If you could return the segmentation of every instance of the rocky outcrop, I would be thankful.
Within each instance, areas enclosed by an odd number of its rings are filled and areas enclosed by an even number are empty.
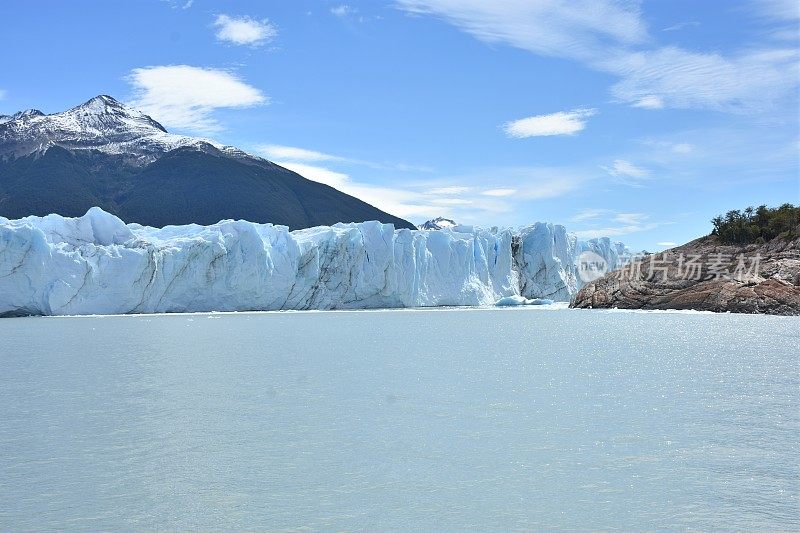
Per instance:
[[[775,239],[763,245],[732,246],[720,244],[716,237],[708,236],[664,252],[643,257],[584,286],[573,299],[570,307],[581,308],[667,309],[686,309],[723,312],[800,315],[800,239]]]

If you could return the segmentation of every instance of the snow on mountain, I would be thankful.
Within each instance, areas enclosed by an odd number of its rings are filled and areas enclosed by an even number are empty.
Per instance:
[[[36,109],[29,109],[24,111],[20,111],[11,115],[0,115],[0,124],[14,120],[32,118],[38,116],[42,116],[45,114],[40,111]]]
[[[294,229],[352,221],[376,220],[402,227],[414,227],[411,223],[324,184],[318,183],[264,159],[210,140],[171,134],[152,118],[103,94],[67,111],[46,115],[35,109],[0,118],[0,215],[14,218],[52,213],[79,217],[94,205],[132,221],[153,225],[197,223],[210,224],[222,219],[237,218],[288,225]]]
[[[427,231],[400,229],[377,221],[289,231],[286,227],[227,220],[208,226],[192,225],[155,228],[123,223],[120,219],[95,207],[81,217],[67,218],[56,215],[11,220],[0,218],[0,316],[35,314],[47,315],[302,309],[338,309],[461,305],[490,305],[511,296],[568,300],[581,285],[574,261],[586,249],[599,254],[612,269],[620,265],[622,247],[607,240],[578,241],[561,226],[540,223],[518,230]]]
[[[233,147],[225,146],[210,140],[168,133],[163,126],[148,116],[119,102],[110,96],[100,95],[80,105],[63,112],[46,115],[37,110],[29,110],[0,118],[0,157],[19,157],[36,152],[42,152],[54,144],[70,150],[96,150],[111,154],[122,154],[128,156],[131,162],[142,164],[151,162],[159,155],[179,147],[190,146],[198,148],[213,147],[233,155],[244,153]]]
[[[427,221],[418,227],[422,230],[433,230],[452,229],[459,225],[453,220],[442,217],[438,217]]]

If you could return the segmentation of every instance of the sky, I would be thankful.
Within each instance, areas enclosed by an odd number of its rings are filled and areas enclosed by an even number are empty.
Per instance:
[[[373,0],[369,1],[139,0],[135,2],[3,0],[0,11],[0,115],[34,107],[50,114],[73,107],[101,93],[110,95],[151,115],[170,131],[210,138],[270,159],[314,180],[323,182],[418,224],[437,215],[480,226],[520,226],[539,221],[559,223],[583,237],[609,236],[634,248],[656,251],[709,233],[713,215],[750,205],[800,203],[800,4],[794,0],[642,0]]]

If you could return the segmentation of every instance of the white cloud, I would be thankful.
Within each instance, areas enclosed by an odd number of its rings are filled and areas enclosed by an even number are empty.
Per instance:
[[[332,166],[358,164],[362,162],[315,151],[280,145],[267,145],[262,153],[285,154],[287,159],[274,158],[276,163],[314,181],[326,184],[362,200],[389,213],[408,219],[423,220],[440,216],[444,216],[469,223],[490,224],[499,215],[510,215],[530,202],[562,196],[579,188],[583,182],[592,178],[586,173],[576,172],[572,169],[533,167],[506,167],[487,169],[481,173],[435,180],[399,180],[392,176],[391,183],[403,183],[398,187],[363,182],[354,178],[347,172],[314,163],[326,162]],[[502,183],[507,186],[490,189],[484,188],[487,182]],[[383,170],[396,171],[386,166]]]
[[[351,14],[355,13],[356,10],[350,6],[346,4],[343,4],[332,7],[330,10],[332,14],[338,17],[345,17]]]
[[[266,145],[260,145],[255,147],[256,151],[271,160],[278,159],[296,161],[343,161],[347,159],[338,156],[311,150],[295,147],[280,145],[268,144]]]
[[[434,170],[428,167],[398,163],[383,163],[342,156],[298,147],[274,144],[257,144],[250,147],[253,151],[271,160],[280,160],[296,162],[337,162],[349,164],[366,166],[378,170],[388,170],[406,173],[429,173]]]
[[[692,144],[684,143],[677,143],[672,145],[673,152],[681,154],[687,154],[692,152],[693,148]]]
[[[524,138],[538,136],[571,135],[583,130],[586,126],[586,119],[596,114],[597,109],[576,109],[571,111],[559,112],[553,114],[533,116],[508,122],[503,127],[508,136],[516,138]]]
[[[378,186],[355,181],[347,174],[322,167],[288,161],[276,161],[276,163],[299,174],[308,179],[331,186],[342,192],[353,196],[388,213],[404,218],[409,218],[419,216],[430,216],[440,211],[439,207],[427,201],[423,194],[412,190]]]
[[[603,237],[617,237],[627,235],[638,232],[647,231],[656,228],[658,224],[648,224],[641,226],[637,225],[621,226],[614,226],[575,231],[575,235],[580,238],[587,239]]]
[[[466,193],[472,190],[472,187],[458,186],[448,186],[444,187],[440,187],[429,189],[426,194],[439,195],[457,195]]]
[[[600,167],[605,170],[620,183],[633,186],[639,186],[641,181],[647,179],[650,175],[650,171],[644,168],[638,166],[626,160],[618,159],[613,162],[612,167]]]
[[[431,202],[438,205],[451,205],[449,206],[458,205],[473,205],[474,201],[462,198],[435,198],[431,200]]]
[[[398,0],[397,5],[406,12],[438,16],[457,26],[481,40],[492,43],[501,42],[542,55],[575,58],[592,58],[600,48],[640,43],[646,39],[646,27],[639,14],[638,7],[631,3],[612,0],[553,0],[536,2],[522,0]]]
[[[277,164],[295,172],[313,181],[325,184],[343,191],[350,183],[350,179],[349,175],[323,167],[288,161],[277,162]]]
[[[481,194],[486,196],[501,197],[511,196],[517,193],[517,190],[512,188],[500,188],[496,189],[491,189],[481,192]]]
[[[214,110],[220,108],[244,108],[268,103],[269,99],[258,89],[247,84],[228,71],[184,65],[172,65],[170,66],[157,66],[134,69],[127,78],[133,87],[132,105],[167,126],[193,131],[207,133],[220,130],[222,126],[211,116]]]
[[[795,44],[777,47],[769,43],[728,54],[700,53],[672,46],[657,48],[649,45],[655,41],[648,33],[637,1],[617,0],[553,0],[537,2],[517,0],[398,0],[397,5],[407,12],[440,17],[479,39],[491,43],[503,43],[541,55],[578,60],[590,68],[615,75],[618,79],[611,92],[622,102],[642,107],[701,108],[757,114],[794,97],[800,76],[800,51]],[[764,15],[783,21],[797,19],[797,0],[761,0]]]
[[[795,21],[800,20],[800,4],[795,0],[754,0],[753,5],[762,16],[778,20],[787,21]]]
[[[603,210],[597,217],[593,216],[589,218],[594,219],[604,215],[613,215],[607,222],[609,225],[602,227],[594,227],[577,231],[574,233],[580,238],[614,237],[626,235],[633,233],[651,230],[659,226],[660,224],[651,222],[647,222],[648,215],[641,213],[614,213],[609,210]]]
[[[694,145],[687,142],[680,142],[665,140],[645,139],[641,141],[644,145],[658,149],[659,153],[667,152],[674,154],[686,155],[692,153],[695,149]]]
[[[657,246],[662,247],[672,247],[677,246],[677,243],[676,242],[668,241],[663,241],[665,242],[660,242],[656,243]]]
[[[162,0],[170,4],[173,9],[177,9],[179,7],[184,10],[191,8],[194,4],[194,0],[187,0],[183,1],[179,0]]]
[[[613,217],[614,222],[632,225],[636,224],[640,224],[649,217],[648,215],[641,213],[618,213]]]
[[[432,213],[431,216],[446,216],[464,223],[473,223],[486,226],[497,224],[517,224],[531,220],[521,219],[513,213],[528,212],[534,202],[560,197],[575,191],[591,178],[588,173],[568,168],[524,167],[494,167],[472,174],[446,178],[446,182],[464,183],[469,185],[443,186],[432,188],[426,183],[422,191],[425,195],[425,201],[438,206],[446,205],[452,209]],[[485,189],[484,184],[491,183],[504,183],[504,187]],[[439,192],[448,197],[441,201],[435,196],[431,196],[431,192]]]
[[[5,90],[0,89],[0,100],[4,99],[6,95],[7,94]]]
[[[701,24],[697,21],[683,21],[685,22],[680,22],[670,26],[662,29],[662,31],[675,31],[683,29],[689,27],[697,27]]]
[[[796,122],[768,123],[754,127],[749,120],[737,121],[732,125],[728,124],[724,126],[710,125],[694,129],[678,130],[660,137],[645,138],[638,141],[641,147],[618,156],[650,170],[653,176],[669,176],[671,186],[684,187],[700,187],[704,190],[714,190],[721,194],[781,181],[788,187],[796,189],[798,166],[798,135]]]
[[[654,95],[648,95],[641,98],[637,101],[631,104],[633,107],[637,107],[647,109],[661,109],[665,106],[662,98],[658,96]]]
[[[699,108],[751,113],[765,110],[773,106],[783,98],[790,97],[800,75],[798,50],[791,48],[778,48],[749,51],[743,54],[726,57],[713,53],[695,53],[676,47],[664,47],[657,50],[619,54],[613,58],[602,62],[602,69],[618,74],[622,78],[610,88],[613,95],[623,102],[639,104],[652,98],[658,98],[662,106],[678,108]]]
[[[216,37],[218,40],[232,43],[238,45],[242,45],[259,46],[274,39],[277,35],[277,29],[266,19],[259,21],[246,16],[240,17],[234,17],[224,14],[219,14],[212,25],[217,28]]]
[[[612,212],[611,210],[602,208],[592,208],[590,209],[585,209],[579,212],[570,219],[571,221],[576,222],[582,222],[599,218]]]

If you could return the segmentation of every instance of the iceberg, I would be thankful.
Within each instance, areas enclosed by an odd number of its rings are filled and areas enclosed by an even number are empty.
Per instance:
[[[486,229],[464,226],[439,230],[397,230],[391,225],[372,221],[290,231],[287,227],[230,220],[207,226],[191,225],[156,228],[127,223],[95,206],[82,217],[70,218],[54,215],[11,220],[0,217],[0,316],[110,314],[222,311],[310,310],[449,306],[491,306],[507,297],[568,301],[582,285],[575,259],[587,249],[601,256],[611,269],[619,265],[627,249],[607,239],[578,240],[559,225],[540,223],[518,229]]]
[[[495,303],[495,306],[502,307],[524,306],[535,305],[550,305],[554,303],[554,300],[540,298],[528,299],[518,295],[513,295],[502,298]]]

